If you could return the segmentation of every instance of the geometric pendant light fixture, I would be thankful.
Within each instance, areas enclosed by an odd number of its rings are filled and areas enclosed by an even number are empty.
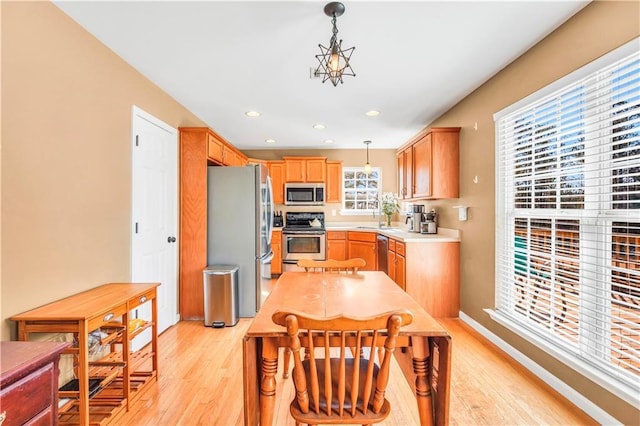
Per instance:
[[[344,14],[345,8],[341,2],[331,2],[326,5],[324,9],[325,14],[332,18],[332,34],[328,48],[319,43],[321,54],[315,56],[319,63],[314,75],[323,76],[323,83],[329,79],[335,87],[339,83],[343,83],[342,76],[356,76],[350,64],[350,59],[355,47],[342,50],[342,40],[337,41],[337,36],[338,30],[336,26],[336,18]]]

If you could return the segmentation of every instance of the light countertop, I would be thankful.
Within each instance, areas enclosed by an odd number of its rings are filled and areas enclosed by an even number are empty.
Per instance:
[[[416,242],[420,243],[439,242],[460,242],[460,234],[459,230],[444,228],[440,227],[437,234],[424,234],[408,232],[406,225],[393,225],[389,229],[385,226],[380,228],[375,224],[367,223],[335,222],[326,222],[325,227],[327,231],[350,231],[378,233],[407,243],[408,242],[412,243]]]

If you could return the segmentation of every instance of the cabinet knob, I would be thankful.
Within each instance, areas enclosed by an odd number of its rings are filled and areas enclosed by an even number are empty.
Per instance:
[[[114,317],[114,313],[110,313],[106,314],[103,318],[104,323],[105,322],[109,321]]]
[[[143,303],[147,301],[147,300],[146,296],[141,296],[139,299],[139,303]]]

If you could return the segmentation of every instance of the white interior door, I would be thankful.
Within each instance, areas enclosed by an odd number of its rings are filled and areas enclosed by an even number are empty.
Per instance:
[[[177,265],[178,258],[177,241],[177,217],[178,207],[177,186],[178,182],[177,169],[178,159],[177,130],[134,106],[132,112],[132,225],[131,278],[132,282],[160,282],[157,299],[158,307],[158,332],[161,332],[178,321],[177,296],[178,292]],[[151,319],[150,303],[148,303],[131,312],[131,318]],[[150,341],[150,331],[141,335],[132,342],[132,350],[137,350]]]

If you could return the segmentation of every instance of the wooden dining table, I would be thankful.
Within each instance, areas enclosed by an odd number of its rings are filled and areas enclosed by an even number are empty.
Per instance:
[[[286,272],[281,275],[244,336],[243,348],[244,418],[246,426],[260,425],[269,426],[273,424],[276,396],[276,380],[279,348],[287,347],[288,341],[285,328],[272,323],[272,314],[277,311],[296,311],[316,316],[329,317],[341,314],[350,317],[366,317],[395,310],[408,309],[413,315],[413,322],[401,328],[394,354],[403,373],[415,394],[421,425],[448,425],[448,420],[451,355],[451,337],[443,327],[436,321],[411,297],[383,272],[363,271],[354,274],[350,273]]]

